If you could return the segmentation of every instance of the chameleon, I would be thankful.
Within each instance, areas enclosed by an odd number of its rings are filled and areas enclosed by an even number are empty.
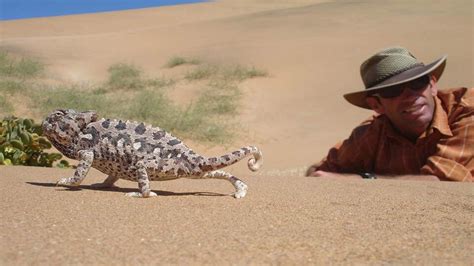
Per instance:
[[[250,171],[257,171],[261,166],[263,162],[262,152],[255,146],[246,146],[218,157],[206,157],[198,154],[188,147],[179,139],[162,129],[145,123],[125,120],[103,118],[99,119],[98,114],[94,111],[78,111],[70,109],[58,109],[49,114],[44,120],[42,124],[43,133],[57,150],[69,158],[79,161],[73,176],[59,179],[57,186],[73,187],[79,186],[86,176],[91,167],[107,175],[106,179],[101,183],[96,185],[102,188],[114,187],[114,183],[120,179],[138,182],[138,192],[128,192],[126,196],[147,198],[157,196],[150,188],[150,181],[159,181],[172,180],[180,178],[199,179],[224,179],[230,182],[235,188],[234,198],[243,198],[247,194],[248,186],[235,176],[220,169],[238,162],[247,156],[251,156],[247,164]]]

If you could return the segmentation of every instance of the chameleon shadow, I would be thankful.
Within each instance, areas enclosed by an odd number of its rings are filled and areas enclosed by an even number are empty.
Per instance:
[[[137,189],[129,188],[121,188],[116,186],[108,188],[102,188],[92,185],[81,185],[76,187],[58,186],[54,183],[30,182],[26,182],[27,184],[36,186],[45,187],[63,188],[63,190],[57,190],[60,191],[78,191],[83,190],[107,191],[125,193],[134,192],[138,192],[138,187]],[[229,196],[228,194],[224,194],[211,192],[175,192],[159,190],[151,190],[159,195],[157,196],[203,196],[210,197],[225,196]]]

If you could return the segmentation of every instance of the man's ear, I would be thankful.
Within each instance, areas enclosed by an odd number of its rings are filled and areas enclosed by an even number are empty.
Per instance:
[[[370,96],[366,97],[366,102],[372,110],[373,110],[379,114],[384,114],[384,109],[382,104],[381,103],[379,98],[375,96]]]
[[[438,91],[437,86],[437,80],[435,76],[434,75],[430,75],[430,83],[431,89],[430,87],[431,93],[432,96],[436,96]]]

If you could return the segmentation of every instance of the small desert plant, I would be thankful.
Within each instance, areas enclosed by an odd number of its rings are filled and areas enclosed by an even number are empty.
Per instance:
[[[180,106],[173,103],[167,96],[163,90],[144,90],[137,94],[127,103],[123,103],[121,106],[128,106],[112,113],[116,116],[139,121],[143,121],[166,130],[180,137],[186,137],[209,142],[222,143],[229,139],[232,135],[228,130],[228,126],[224,124],[225,119],[214,119],[219,115],[230,115],[230,112],[220,105],[216,95],[211,96],[211,92],[202,94],[195,103],[191,103],[185,106]],[[228,99],[229,106],[236,105]],[[235,97],[231,100],[236,100],[239,98]],[[221,94],[224,96],[227,92]]]
[[[108,69],[109,77],[107,84],[108,87],[113,90],[118,90],[122,89],[127,90],[132,90],[139,89],[143,88],[145,84],[141,78],[142,71],[133,65],[129,64],[122,63],[118,63],[113,65]]]
[[[166,66],[170,68],[184,64],[197,65],[183,70],[184,77],[173,80],[165,77],[155,78],[145,78],[141,69],[131,64],[119,63],[112,65],[108,68],[109,75],[102,84],[72,84],[52,85],[37,79],[29,79],[35,77],[40,77],[43,71],[43,64],[28,58],[18,59],[0,51],[0,115],[11,115],[19,105],[19,109],[26,108],[33,110],[32,116],[36,118],[43,117],[55,109],[61,108],[81,110],[95,110],[101,117],[120,118],[146,122],[164,129],[180,137],[217,143],[224,143],[232,138],[232,118],[237,113],[241,95],[238,83],[246,79],[261,76],[266,76],[266,72],[250,67],[201,63],[199,60],[181,57],[174,57],[170,59]],[[183,81],[189,84],[199,80],[194,85],[199,86],[197,98],[192,98],[192,102],[186,105],[180,105],[172,101],[168,96],[168,89]],[[3,153],[4,161],[13,163],[13,157],[6,161],[5,156],[12,156],[16,153],[15,161],[26,156],[15,151],[11,147]],[[119,90],[121,95],[116,95]]]
[[[130,119],[140,121],[144,121],[163,128],[169,130],[173,122],[175,113],[180,112],[177,108],[167,97],[162,90],[144,90],[137,94],[126,104],[128,108],[122,108],[123,111],[118,112],[117,116],[124,116]]]
[[[207,65],[201,65],[190,71],[185,74],[184,78],[189,81],[206,79],[210,78],[214,76],[218,73],[219,70],[217,66],[213,65],[209,65],[205,64]]]
[[[176,81],[172,79],[160,78],[155,78],[153,79],[148,79],[144,81],[144,83],[146,87],[150,87],[155,89],[172,86],[173,85],[177,82]]]
[[[24,78],[22,79],[29,78],[33,78],[38,76],[42,74],[44,70],[44,65],[40,62],[36,60],[28,58],[24,58],[17,60],[10,58],[6,52],[0,52],[0,76],[9,77]]]
[[[172,68],[180,65],[187,64],[195,65],[200,64],[200,60],[196,59],[187,59],[183,57],[175,56],[174,55],[165,65],[165,67]]]
[[[52,167],[54,162],[61,159],[62,155],[58,153],[50,153],[44,152],[45,149],[49,149],[53,146],[46,138],[42,137],[42,130],[40,125],[34,124],[34,120],[11,117],[2,120],[0,124],[0,165],[24,165],[33,166]],[[55,166],[60,167],[69,167],[68,161],[62,160]]]
[[[112,104],[106,94],[97,92],[102,92],[101,88],[94,90],[88,90],[79,86],[74,85],[72,86],[63,86],[58,88],[46,87],[42,88],[41,90],[35,91],[35,103],[44,115],[48,114],[52,110],[60,108],[82,110],[98,110],[98,107],[103,110],[111,106]]]
[[[27,90],[27,84],[26,86],[25,82],[13,80],[11,79],[6,79],[4,80],[0,80],[0,93],[14,94],[18,92],[25,92],[26,88]]]
[[[4,114],[11,113],[14,109],[12,104],[2,95],[0,95],[0,114]]]
[[[209,84],[201,93],[196,103],[196,107],[202,110],[210,115],[234,115],[237,111],[239,101],[242,95],[238,87],[231,83],[223,81],[214,81]]]
[[[211,79],[227,81],[235,81],[240,82],[246,79],[258,77],[264,77],[268,75],[266,71],[260,70],[253,67],[248,68],[239,65],[231,66],[220,66],[209,64],[210,65],[201,65],[189,72],[187,72],[184,78],[189,81],[207,79]]]
[[[23,103],[30,101],[30,95],[27,91],[29,86],[31,86],[29,79],[35,78],[41,75],[44,70],[43,64],[38,61],[28,58],[15,59],[8,55],[8,53],[0,51],[0,115],[10,115],[15,109],[16,104],[12,104],[10,96],[20,93],[27,97],[22,97]]]
[[[173,131],[182,136],[201,141],[217,143],[225,143],[235,135],[230,130],[229,126],[225,119],[220,120],[216,119],[216,115],[211,113],[200,104],[198,103],[194,104],[192,103],[179,113],[173,126]]]
[[[232,66],[225,68],[221,71],[222,79],[227,80],[244,81],[242,80],[258,77],[264,77],[268,75],[266,71],[261,70],[257,69],[254,67],[249,67],[249,68],[238,65],[234,66]]]

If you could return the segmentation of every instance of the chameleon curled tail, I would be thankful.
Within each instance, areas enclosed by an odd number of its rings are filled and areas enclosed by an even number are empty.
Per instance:
[[[251,147],[255,149],[255,151],[251,152],[253,156],[253,158],[250,158],[247,163],[250,170],[256,172],[254,171],[258,171],[261,166],[263,162],[262,152],[255,147]]]
[[[257,147],[253,146],[247,146],[235,151],[226,154],[219,157],[211,157],[206,160],[205,165],[209,166],[212,170],[216,170],[233,164],[241,160],[249,155],[253,155],[253,157],[249,159],[247,165],[251,171],[256,171],[260,168],[263,163],[262,153]]]

